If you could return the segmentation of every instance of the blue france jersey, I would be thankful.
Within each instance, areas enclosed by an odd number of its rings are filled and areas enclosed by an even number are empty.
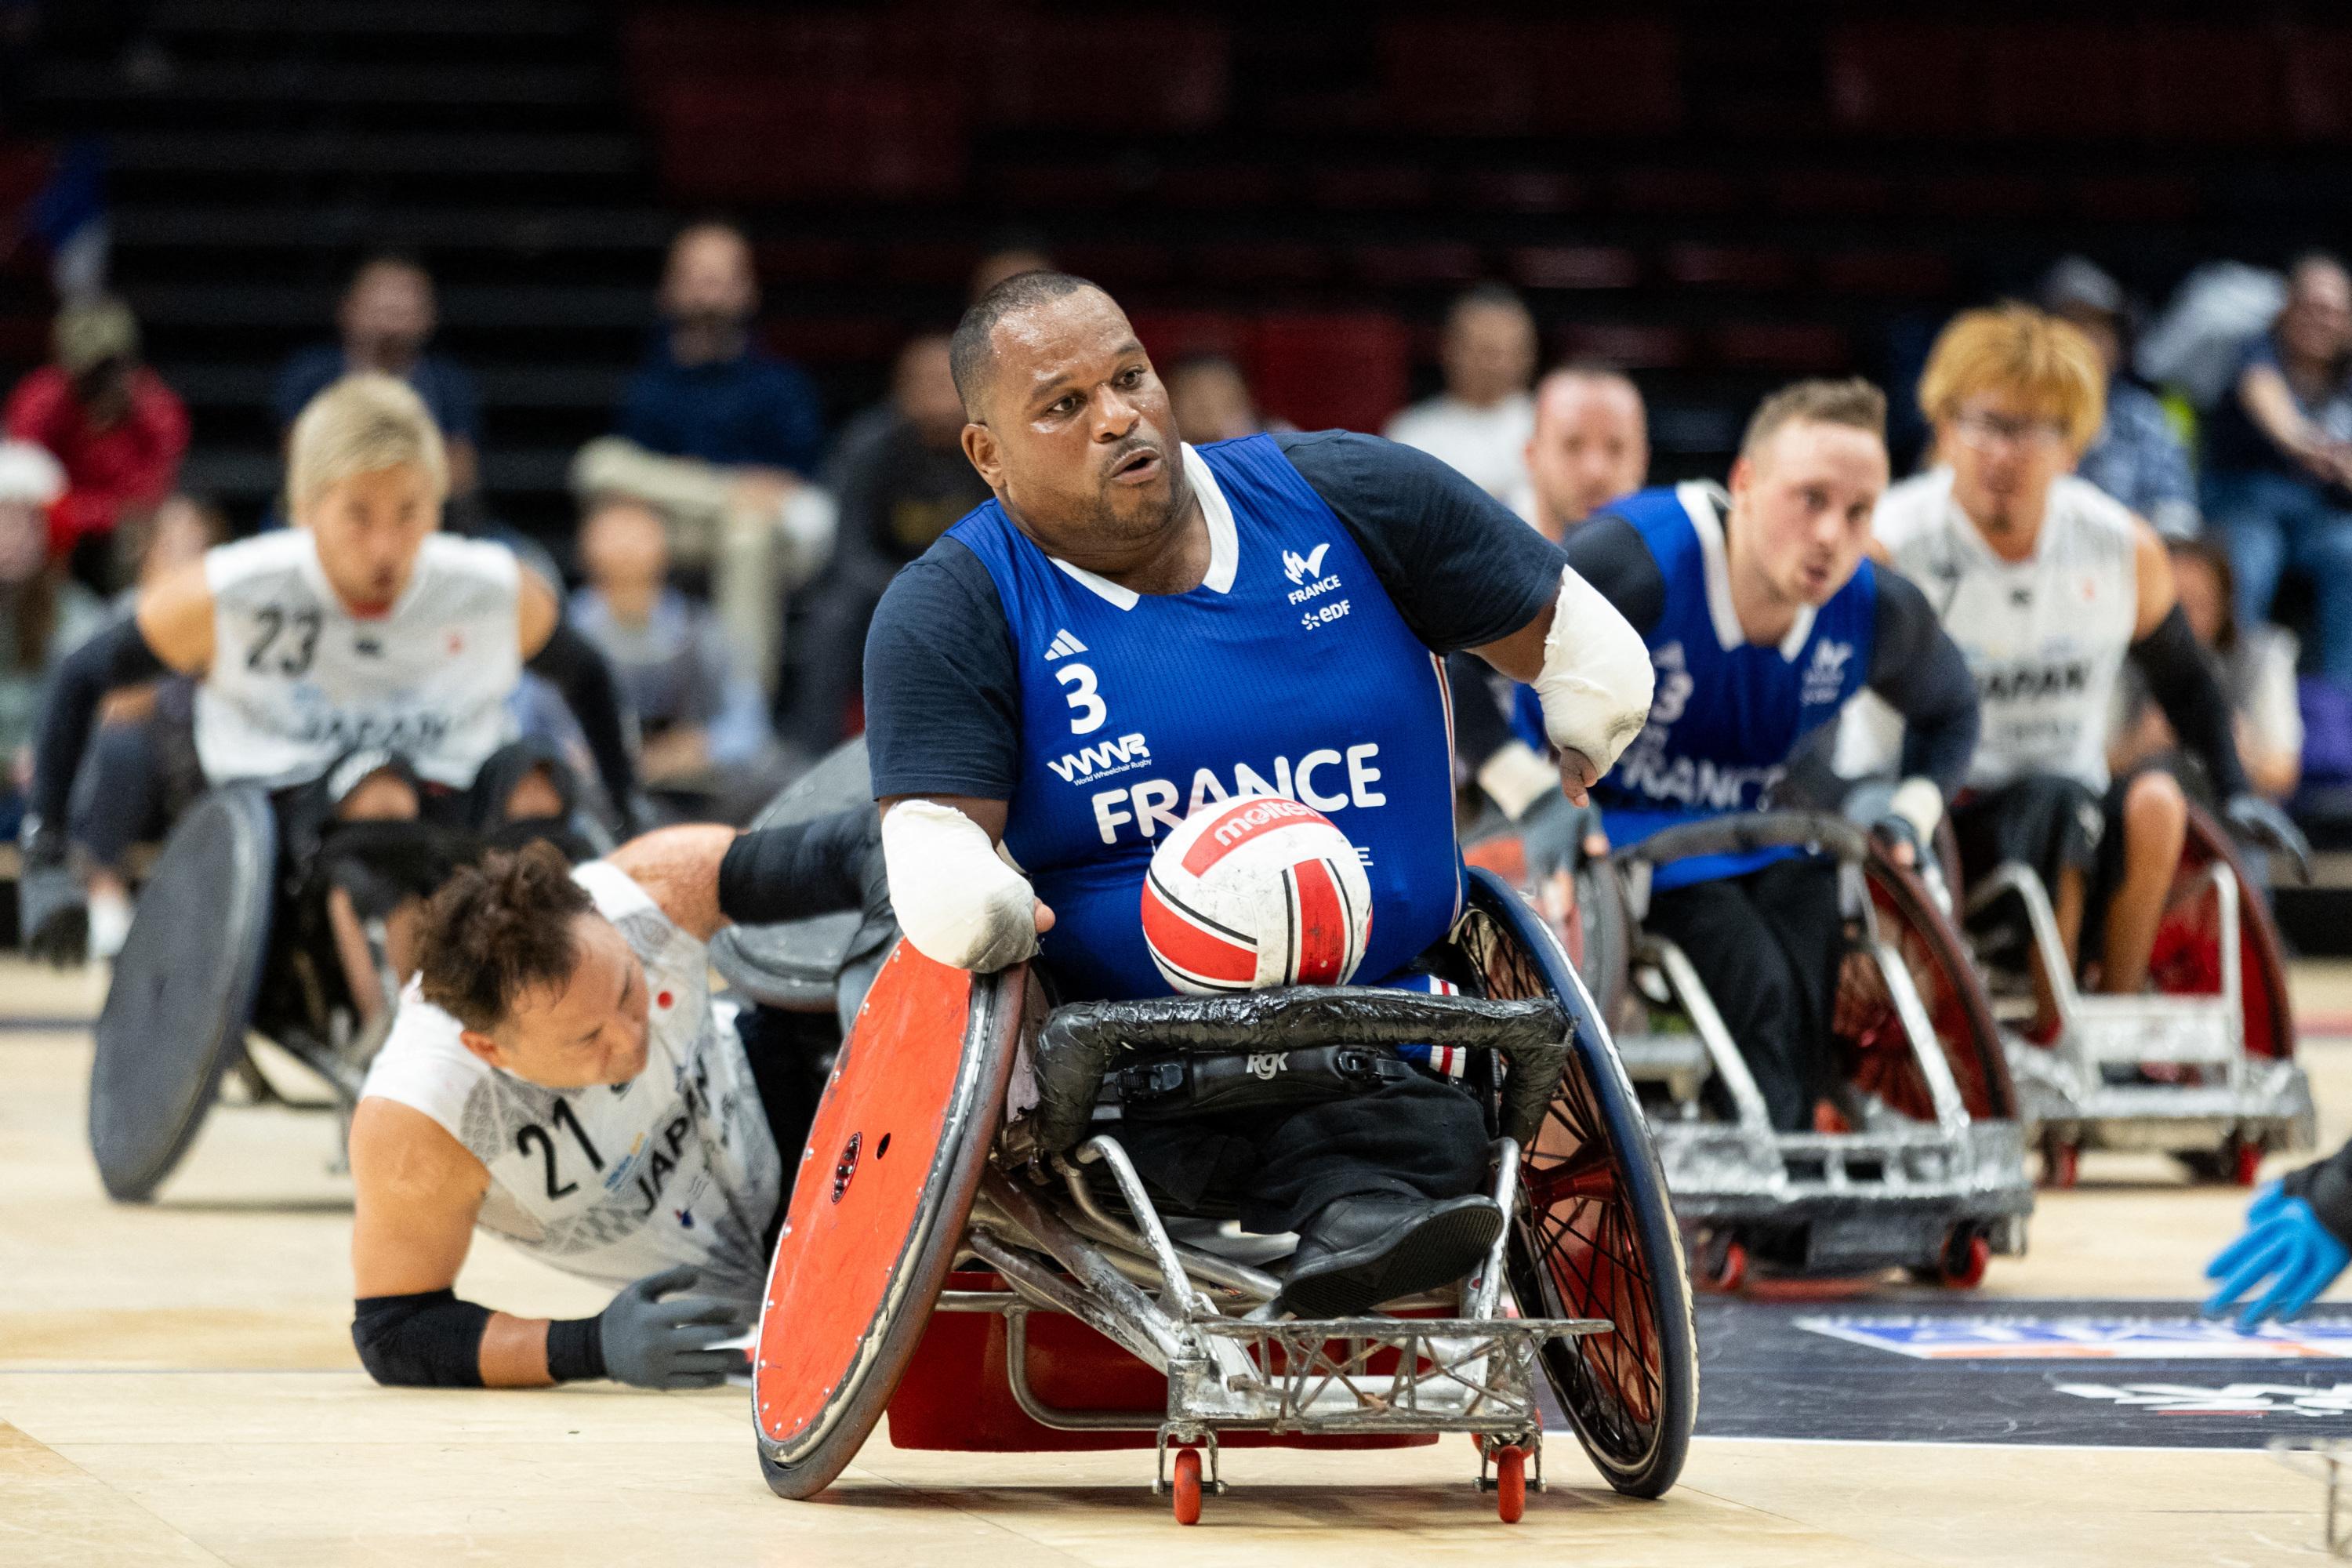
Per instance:
[[[1211,531],[1212,559],[1203,584],[1181,595],[1141,595],[1050,557],[989,501],[949,530],[984,563],[1001,599],[1020,677],[1021,753],[1003,844],[1057,919],[1041,946],[1068,997],[1129,998],[1169,993],[1148,952],[1140,923],[1141,885],[1159,835],[1206,803],[1250,794],[1288,795],[1328,815],[1359,849],[1370,885],[1373,918],[1359,984],[1390,978],[1444,935],[1458,914],[1463,883],[1453,824],[1450,716],[1442,667],[1408,628],[1349,530],[1265,436],[1183,450],[1186,471]]]
[[[1612,845],[1630,845],[1668,826],[1766,805],[1790,756],[1804,735],[1832,718],[1863,684],[1871,663],[1878,594],[1873,566],[1864,559],[1851,580],[1818,610],[1804,609],[1779,645],[1751,645],[1741,630],[1732,604],[1718,489],[1704,483],[1643,491],[1609,509],[1638,531],[1665,581],[1664,609],[1646,637],[1656,676],[1650,722],[1592,793]],[[1694,858],[1659,868],[1652,886],[1661,889],[1744,873],[1800,851],[1778,849],[1744,855]]]

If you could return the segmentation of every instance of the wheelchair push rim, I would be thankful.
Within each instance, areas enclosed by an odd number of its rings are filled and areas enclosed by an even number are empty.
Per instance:
[[[1002,1113],[1027,984],[1026,965],[980,977],[934,963],[901,942],[885,963],[837,1058],[810,1131],[767,1282],[753,1370],[753,1415],[763,1477],[780,1496],[801,1500],[824,1489],[851,1460],[878,1420],[917,1347],[961,1242]]]
[[[2210,814],[2191,801],[2180,867],[2157,932],[2150,957],[2149,976],[2159,994],[2216,995],[2221,989],[2218,907],[2210,889],[2184,898],[2177,891],[2189,880],[2215,865],[2234,879],[2241,895],[2238,900],[2241,994],[2244,1049],[2251,1056],[2292,1060],[2295,1043],[2284,950],[2267,900],[2259,895],[2235,844]]]
[[[1905,963],[1971,1121],[2014,1120],[2018,1102],[1990,1002],[1961,938],[1914,871],[1898,864],[1874,837],[1863,869],[1882,939]],[[1912,1119],[1933,1123],[1937,1114],[1889,994],[1866,954],[1850,952],[1842,963],[1832,1010],[1832,1036],[1849,1057],[1848,1082]]]
[[[1526,1162],[1507,1251],[1507,1276],[1523,1310],[1546,1316],[1607,1318],[1615,1330],[1549,1344],[1541,1354],[1547,1377],[1590,1457],[1616,1490],[1653,1498],[1670,1489],[1684,1462],[1696,1406],[1697,1369],[1690,1291],[1679,1238],[1645,1120],[1590,997],[1543,922],[1496,878],[1474,872],[1473,902],[1506,939],[1489,948],[1483,978],[1490,996],[1555,994],[1570,1014],[1576,1047]]]

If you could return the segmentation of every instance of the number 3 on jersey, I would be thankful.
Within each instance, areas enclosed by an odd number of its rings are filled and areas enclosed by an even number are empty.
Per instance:
[[[1056,680],[1067,688],[1065,700],[1075,711],[1071,723],[1071,733],[1082,735],[1098,729],[1107,720],[1107,705],[1097,692],[1097,678],[1091,668],[1082,664],[1062,665],[1054,672]]]

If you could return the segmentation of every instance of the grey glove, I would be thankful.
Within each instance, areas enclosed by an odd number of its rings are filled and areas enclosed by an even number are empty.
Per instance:
[[[1601,811],[1595,806],[1575,805],[1556,788],[1536,800],[1517,820],[1529,882],[1538,886],[1554,872],[1572,872],[1587,860],[1586,839],[1602,831]]]
[[[730,1374],[748,1372],[748,1360],[742,1349],[709,1350],[710,1342],[738,1336],[749,1328],[755,1315],[750,1304],[701,1295],[669,1295],[691,1288],[699,1277],[696,1268],[682,1265],[640,1279],[625,1288],[598,1317],[598,1334],[607,1377],[642,1388],[673,1390],[714,1387]]]
[[[2225,818],[2233,833],[2240,840],[2274,851],[2294,864],[2300,881],[2308,883],[2312,874],[2312,847],[2303,832],[2275,803],[2248,792],[2232,796],[2225,805]]]
[[[88,910],[85,889],[70,864],[68,843],[62,830],[37,825],[26,835],[17,889],[20,935],[26,955],[62,967],[77,967],[87,959]]]

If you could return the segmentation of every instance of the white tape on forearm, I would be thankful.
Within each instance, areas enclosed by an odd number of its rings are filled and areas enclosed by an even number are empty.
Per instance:
[[[1516,821],[1536,802],[1560,786],[1559,769],[1521,741],[1513,739],[1496,751],[1477,771],[1476,783],[1507,816]]]
[[[1945,804],[1939,788],[1932,780],[1922,775],[1906,778],[1894,791],[1888,802],[1888,813],[1902,818],[1913,827],[1921,844],[1929,843],[1942,816]]]
[[[898,802],[882,819],[881,837],[893,909],[902,931],[919,952],[940,963],[981,973],[992,973],[1037,952],[1034,891],[1026,879],[1001,858],[983,829],[961,812],[932,801],[914,799]]]
[[[1577,751],[1604,773],[1647,724],[1654,675],[1644,641],[1610,602],[1572,569],[1566,569],[1545,646],[1543,667],[1534,684],[1540,700],[1548,736],[1559,749]]]

